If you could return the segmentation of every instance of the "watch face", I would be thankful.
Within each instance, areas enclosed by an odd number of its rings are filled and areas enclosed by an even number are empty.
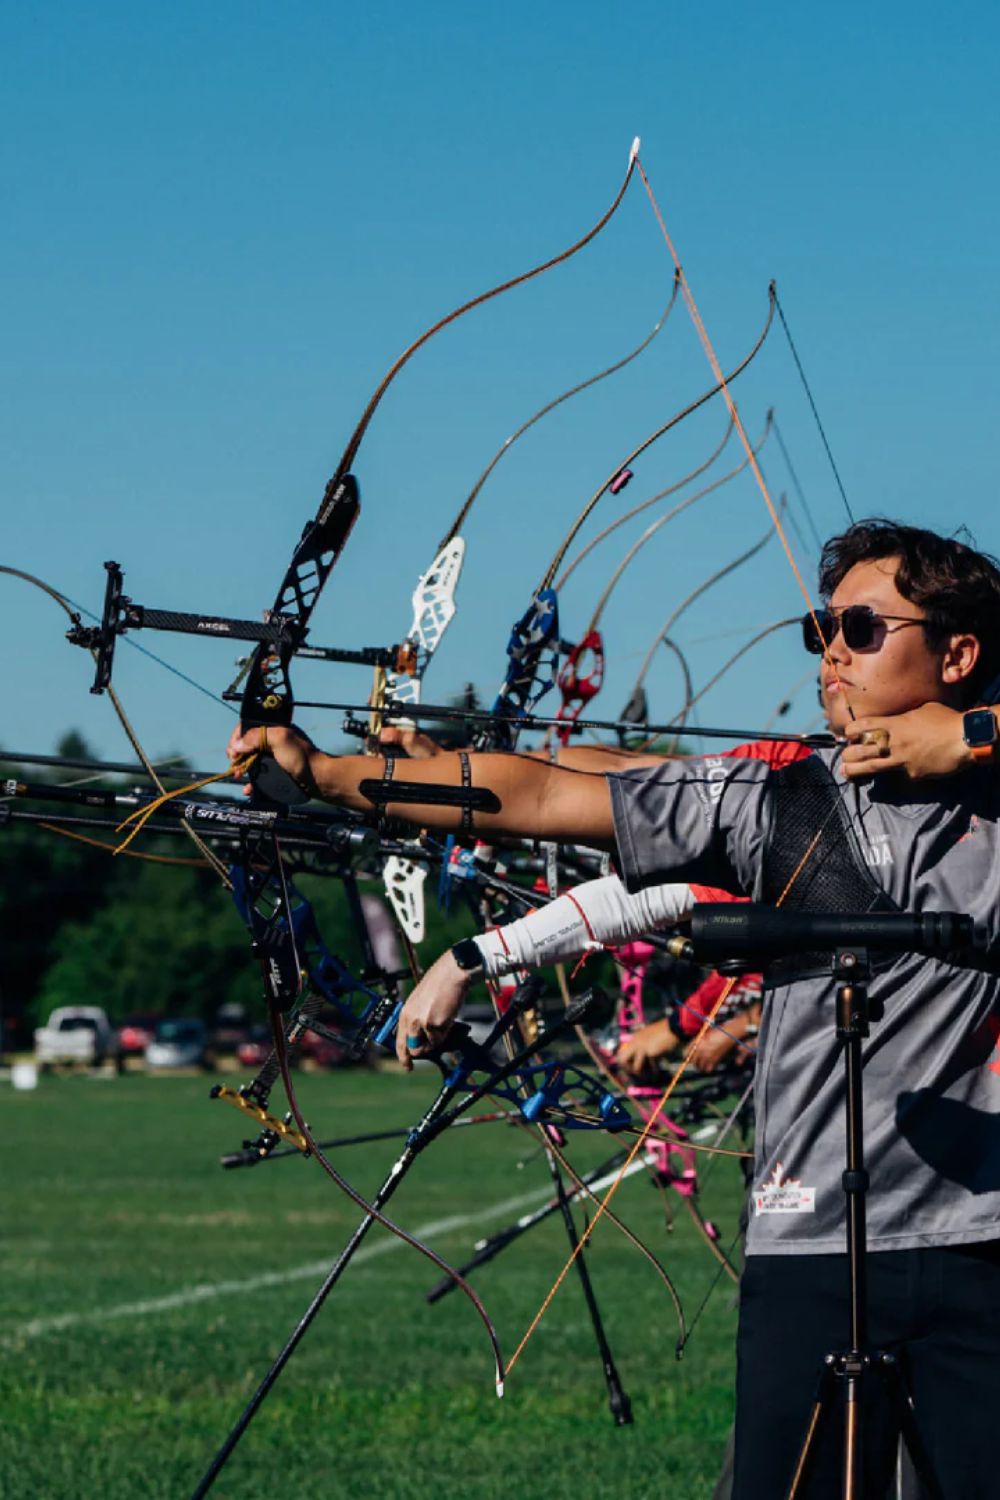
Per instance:
[[[995,717],[991,709],[978,709],[965,713],[963,720],[963,736],[967,744],[973,748],[992,745],[997,740],[997,726]]]
[[[453,956],[460,969],[467,972],[476,970],[484,966],[481,951],[472,938],[462,940],[453,946],[451,950]]]

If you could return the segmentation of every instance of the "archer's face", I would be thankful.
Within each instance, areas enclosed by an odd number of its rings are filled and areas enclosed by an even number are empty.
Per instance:
[[[904,617],[879,623],[872,646],[851,651],[839,629],[830,644],[830,654],[821,664],[822,701],[832,732],[840,734],[852,716],[889,715],[909,710],[931,701],[952,702],[953,691],[943,677],[945,648],[932,648],[921,625],[909,622],[924,618],[926,612],[899,593],[895,581],[898,558],[888,558],[856,564],[844,577],[829,603],[835,613],[850,605],[866,605],[878,615]]]

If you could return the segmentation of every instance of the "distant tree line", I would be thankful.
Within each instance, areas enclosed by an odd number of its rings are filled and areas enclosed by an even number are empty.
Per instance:
[[[59,1005],[101,1005],[116,1025],[134,1012],[199,1016],[209,1021],[222,1005],[238,1001],[252,1020],[265,1018],[260,976],[250,952],[247,933],[230,896],[211,870],[118,856],[30,823],[9,819],[0,825],[0,1039],[5,1046],[30,1046],[31,1031]],[[340,882],[323,876],[301,875],[296,882],[313,903],[325,943],[349,966],[360,962],[358,943]],[[432,896],[427,903],[428,935],[424,945],[429,958],[472,928],[471,917],[443,916]],[[184,838],[138,839],[142,851],[177,858],[197,858],[197,850]],[[77,759],[97,758],[82,738],[74,733],[62,738],[56,753]],[[70,782],[75,773],[31,767],[30,781]],[[9,807],[44,810],[46,822],[59,826],[59,807],[12,801]],[[0,760],[0,775],[29,779],[25,768]],[[128,778],[104,776],[97,785],[122,788],[132,784]],[[78,831],[109,843],[116,841],[109,829]]]

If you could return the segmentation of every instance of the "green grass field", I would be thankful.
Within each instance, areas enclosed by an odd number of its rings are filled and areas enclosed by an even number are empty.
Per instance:
[[[32,1094],[0,1087],[5,1162],[0,1277],[0,1491],[6,1500],[188,1496],[359,1216],[313,1163],[296,1159],[225,1173],[217,1160],[249,1133],[235,1110],[209,1099],[206,1079],[129,1076],[44,1078]],[[588,1260],[636,1424],[614,1428],[579,1287],[568,1278],[497,1402],[486,1334],[465,1298],[454,1294],[430,1308],[422,1297],[437,1275],[425,1259],[376,1228],[295,1355],[212,1493],[233,1499],[414,1496],[583,1500],[588,1497],[710,1496],[732,1412],[734,1311],[730,1282],[717,1285],[683,1361],[674,1358],[677,1323],[663,1286],[643,1258],[606,1222],[598,1226]],[[392,1204],[393,1217],[412,1230],[457,1215],[468,1221],[432,1237],[435,1248],[455,1264],[476,1241],[546,1195],[547,1171],[520,1130],[487,1124],[441,1140],[419,1161]],[[302,1077],[300,1094],[318,1135],[411,1123],[430,1096],[437,1074],[359,1073]],[[564,1231],[550,1220],[474,1276],[509,1356],[567,1256]],[[690,1319],[715,1276],[715,1264],[683,1214],[668,1237],[658,1194],[641,1178],[625,1183],[615,1201],[621,1215],[666,1261]],[[732,1236],[741,1191],[735,1162],[721,1160],[709,1175],[704,1206]],[[393,1156],[392,1142],[340,1151],[337,1164],[362,1191],[373,1191]],[[607,1137],[575,1140],[572,1159],[582,1168],[610,1154]]]

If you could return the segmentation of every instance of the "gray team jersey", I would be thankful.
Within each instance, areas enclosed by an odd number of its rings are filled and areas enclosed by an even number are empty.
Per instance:
[[[870,994],[885,1010],[864,1044],[865,1143],[871,1187],[868,1203],[869,1245],[877,1250],[1000,1240],[1000,978],[909,954],[872,977]],[[834,1029],[834,979],[803,979],[769,991],[759,1041],[756,1083],[756,1158],[747,1249],[750,1254],[827,1253],[845,1249],[842,1173],[845,1163],[843,1064]],[[861,786],[843,782],[835,770],[840,751],[818,752],[833,772],[871,872],[900,909],[965,911],[984,927],[992,944],[1000,940],[1000,779],[994,770],[975,769],[944,781],[912,783],[888,774]],[[758,760],[707,756],[609,777],[621,872],[628,890],[670,880],[687,880],[755,897],[768,825],[768,765]]]

